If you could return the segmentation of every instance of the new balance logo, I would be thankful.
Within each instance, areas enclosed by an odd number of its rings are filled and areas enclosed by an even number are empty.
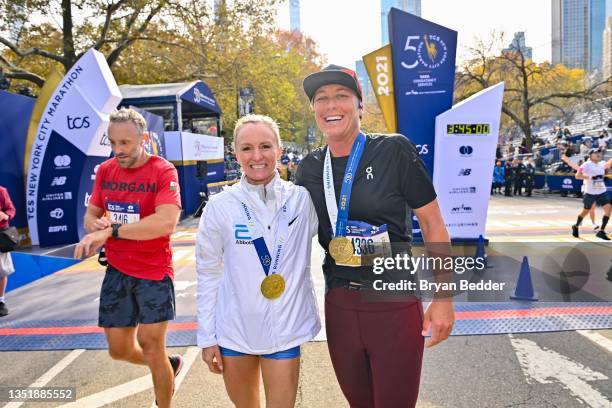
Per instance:
[[[67,178],[68,177],[62,176],[60,177],[54,177],[53,182],[52,180],[51,186],[61,186],[65,185]]]

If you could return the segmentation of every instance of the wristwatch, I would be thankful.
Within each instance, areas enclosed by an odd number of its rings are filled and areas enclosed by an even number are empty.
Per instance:
[[[111,223],[112,233],[112,237],[116,239],[119,239],[118,232],[119,228],[123,225],[118,223],[113,223],[112,225]]]

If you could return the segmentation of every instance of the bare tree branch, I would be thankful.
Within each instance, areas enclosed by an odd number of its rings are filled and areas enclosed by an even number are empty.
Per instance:
[[[67,72],[72,65],[77,61],[74,44],[72,9],[72,0],[61,0],[63,26],[62,24],[63,43],[64,65]]]
[[[36,84],[37,86],[42,87],[45,81],[43,77],[28,71],[21,69],[9,61],[4,57],[0,54],[0,62],[4,64],[12,70],[3,74],[7,78],[26,80],[30,81]]]
[[[155,8],[150,11],[149,14],[145,20],[135,32],[132,36],[128,35],[136,19],[131,17],[126,28],[126,30],[121,42],[111,52],[107,58],[107,61],[110,67],[115,63],[119,56],[122,51],[135,41],[134,37],[141,35],[146,29],[153,18],[156,15],[160,12],[162,8],[166,6],[167,2],[166,0],[161,0]]]
[[[20,50],[19,47],[3,36],[0,35],[0,42],[6,46],[17,55],[22,58],[32,55],[36,55],[51,59],[60,63],[64,65],[66,61],[62,56],[37,48],[31,48],[24,50]]]
[[[127,2],[127,0],[119,0],[117,3],[111,4],[106,7],[105,19],[99,38],[93,46],[93,48],[99,50],[102,45],[106,42],[106,40],[112,19],[113,13],[115,13],[121,6]]]
[[[550,106],[560,111],[560,113],[564,116],[568,115],[567,114],[565,110],[561,107],[560,106],[549,101],[546,101],[542,103],[549,106]],[[532,118],[533,121],[537,120],[535,119],[537,118]]]

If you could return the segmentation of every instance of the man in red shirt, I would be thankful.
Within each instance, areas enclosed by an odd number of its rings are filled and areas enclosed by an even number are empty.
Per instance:
[[[0,252],[0,317],[8,315],[8,309],[6,306],[4,297],[8,279],[8,275],[15,271],[10,252],[4,253]],[[9,227],[9,221],[14,218],[16,211],[6,188],[0,186],[0,231]]]
[[[177,172],[173,165],[161,157],[148,154],[144,149],[146,122],[140,114],[130,109],[122,109],[111,114],[108,135],[114,157],[101,164],[97,172],[93,191],[84,220],[85,229],[89,232],[75,247],[75,257],[91,256],[104,245],[109,265],[101,289],[99,313],[99,326],[103,327],[109,346],[109,353],[112,358],[149,366],[152,374],[157,405],[169,408],[173,392],[173,384],[183,362],[179,355],[167,357],[165,341],[168,321],[175,318],[175,301],[173,283],[172,251],[170,245],[170,235],[174,230],[179,217],[181,207]]]

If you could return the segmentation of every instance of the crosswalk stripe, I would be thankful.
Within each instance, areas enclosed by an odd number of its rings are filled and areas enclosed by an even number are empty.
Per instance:
[[[150,374],[131,381],[96,393],[67,404],[61,405],[60,408],[98,408],[127,397],[149,389],[153,387],[152,378]]]
[[[34,388],[43,387],[47,384],[56,376],[61,372],[69,365],[79,356],[86,350],[84,349],[76,349],[73,350],[50,369],[29,386],[29,387]],[[6,408],[16,408],[21,406],[25,402],[10,402],[3,407]]]
[[[600,334],[595,331],[589,330],[578,330],[577,333],[585,337],[606,350],[612,354],[612,340]]]

